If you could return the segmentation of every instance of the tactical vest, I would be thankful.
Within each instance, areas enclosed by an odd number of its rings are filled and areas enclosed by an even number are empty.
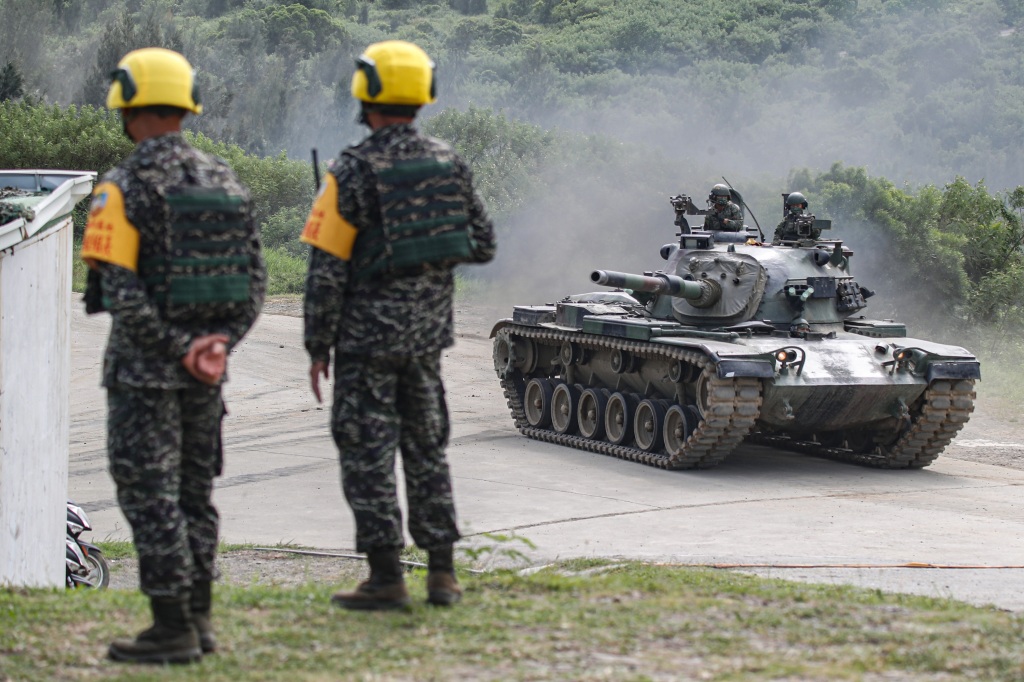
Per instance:
[[[369,164],[375,172],[381,212],[381,230],[359,234],[354,247],[352,259],[354,277],[361,279],[380,274],[417,274],[430,266],[448,266],[470,260],[473,252],[464,192],[455,174],[454,153],[445,148],[423,149],[421,154],[409,158],[395,159],[387,155],[350,149],[343,152]]]
[[[169,239],[161,253],[140,254],[139,274],[150,296],[160,306],[165,320],[186,322],[192,327],[237,314],[248,304],[253,252],[245,197],[230,194],[219,188],[184,187],[165,197],[170,228]]]

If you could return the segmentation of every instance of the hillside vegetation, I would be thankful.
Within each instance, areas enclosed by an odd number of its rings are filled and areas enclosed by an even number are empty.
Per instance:
[[[333,150],[359,133],[346,88],[353,58],[367,43],[394,37],[419,42],[436,59],[442,105],[464,110],[470,103],[549,128],[611,134],[620,140],[657,146],[670,156],[684,159],[694,179],[769,170],[783,175],[795,166],[826,167],[835,161],[870,167],[874,173],[901,180],[944,182],[954,173],[999,189],[1016,187],[1024,173],[1024,7],[1019,0],[735,0],[731,2],[648,0],[305,0],[291,3],[246,0],[5,0],[0,11],[0,67],[11,61],[24,77],[23,91],[60,104],[102,104],[107,72],[128,48],[158,43],[184,51],[197,66],[208,112],[194,126],[216,139],[232,141],[251,153],[307,157],[310,146]]]

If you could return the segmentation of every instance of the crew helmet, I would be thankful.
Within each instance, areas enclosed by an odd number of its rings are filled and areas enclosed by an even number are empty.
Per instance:
[[[397,40],[390,40],[371,44],[356,60],[356,70],[351,81],[351,93],[353,97],[365,103],[404,106],[419,106],[437,101],[434,77],[435,64],[422,49],[413,43]]]
[[[790,211],[797,209],[806,210],[808,207],[808,202],[802,193],[798,192],[792,192],[785,198],[785,207]]]
[[[202,113],[202,106],[199,102],[193,69],[185,57],[174,51],[162,48],[151,47],[131,51],[122,58],[111,75],[112,80],[105,105],[110,109],[121,109],[154,106],[168,106],[183,109],[196,114]]]
[[[727,204],[731,197],[731,190],[727,185],[719,183],[719,184],[714,185],[709,196],[709,200],[710,200],[717,204]]]

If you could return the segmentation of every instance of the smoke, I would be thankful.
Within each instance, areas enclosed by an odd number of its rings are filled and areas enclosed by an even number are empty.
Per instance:
[[[543,172],[545,189],[527,208],[503,220],[498,261],[487,271],[501,286],[502,296],[517,303],[551,302],[565,294],[592,290],[587,274],[593,267],[637,271],[661,268],[660,245],[676,240],[669,194],[688,193],[701,206],[710,186],[726,177],[748,202],[747,224],[754,215],[769,238],[782,213],[782,195],[796,169],[826,170],[835,162],[862,167],[912,192],[923,184],[945,185],[958,176],[999,190],[1024,184],[1024,120],[1016,114],[1024,82],[1018,74],[993,75],[993,63],[1019,63],[1020,36],[1006,28],[991,5],[964,23],[952,12],[911,11],[880,16],[858,26],[861,34],[827,35],[801,55],[774,55],[759,65],[708,59],[667,75],[664,71],[605,74],[581,86],[543,66],[500,92],[477,88],[454,92],[447,106],[490,105],[514,117],[554,129],[594,134],[621,141],[633,154],[615,164],[567,169],[558,165]],[[897,319],[933,333],[947,333],[951,326],[935,318],[946,306],[933,293],[904,285],[893,275],[907,269],[898,252],[879,228],[836,214],[830,237],[841,238],[857,252],[852,263],[859,282],[877,292],[869,302],[868,316]],[[565,88],[569,93],[559,99],[542,93],[539,83],[553,91]]]

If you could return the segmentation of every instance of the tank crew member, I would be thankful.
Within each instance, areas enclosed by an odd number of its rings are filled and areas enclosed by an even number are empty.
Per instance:
[[[705,230],[737,232],[743,230],[743,216],[740,207],[735,203],[731,201],[731,192],[728,186],[720,183],[713,187],[708,197],[709,211],[705,216],[704,226]]]
[[[305,345],[311,359],[310,377],[313,394],[320,401],[320,377],[326,378],[333,348],[335,373],[331,428],[339,452],[343,492],[356,520],[356,550],[367,554],[370,576],[352,591],[335,594],[331,601],[344,608],[377,610],[404,607],[409,601],[400,563],[400,551],[405,546],[395,478],[395,447],[401,448],[406,487],[409,532],[416,545],[428,551],[427,601],[439,605],[453,605],[461,596],[453,565],[453,543],[459,539],[446,451],[449,422],[440,371],[441,350],[453,344],[453,265],[462,262],[487,263],[495,253],[494,229],[474,189],[469,168],[446,143],[418,133],[413,121],[421,106],[435,101],[434,64],[420,47],[402,40],[371,44],[357,60],[350,93],[361,102],[360,120],[371,132],[362,142],[346,149],[328,171],[300,239],[312,246],[305,291]]]
[[[134,638],[111,643],[108,656],[119,661],[158,663],[195,661],[216,646],[210,619],[219,515],[211,500],[213,478],[222,472],[221,423],[225,410],[221,394],[229,351],[249,331],[261,308],[265,290],[265,271],[248,191],[224,161],[193,148],[180,133],[184,116],[201,113],[191,65],[181,54],[160,48],[144,48],[125,55],[112,75],[106,106],[119,110],[125,133],[137,144],[133,152],[95,187],[81,253],[89,267],[86,297],[87,313],[108,311],[113,319],[104,358],[102,385],[107,389],[109,465],[121,510],[131,526],[138,557],[141,590],[149,597],[154,624]]]
[[[787,195],[784,202],[786,213],[784,220],[778,224],[773,237],[773,243],[777,244],[783,241],[794,241],[802,239],[819,239],[822,230],[813,227],[815,216],[804,214],[808,207],[808,203],[804,195],[799,192],[792,192]]]

